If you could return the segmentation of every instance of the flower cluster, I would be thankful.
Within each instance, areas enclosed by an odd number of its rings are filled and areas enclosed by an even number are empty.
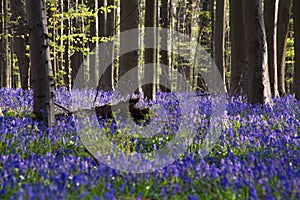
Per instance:
[[[103,164],[98,165],[92,157],[87,153],[83,143],[76,130],[77,119],[72,116],[65,120],[59,120],[52,128],[47,128],[41,123],[35,121],[30,118],[33,97],[31,91],[0,89],[0,105],[5,116],[0,118],[0,199],[128,199],[253,199],[300,199],[300,106],[293,96],[274,99],[274,105],[249,105],[240,98],[229,98],[226,107],[227,114],[226,123],[219,138],[207,156],[201,157],[201,143],[209,126],[209,117],[211,113],[211,102],[209,97],[192,100],[194,108],[187,117],[191,127],[197,131],[197,136],[187,152],[170,165],[152,172],[140,174],[121,172],[113,169]],[[69,92],[64,89],[60,89],[55,92],[55,102],[68,108],[79,108],[92,106],[94,91],[85,91],[84,95],[79,91],[73,91]],[[180,122],[180,115],[185,112],[186,107],[174,108],[178,107],[178,100],[171,101],[163,94],[159,94],[156,104],[161,105],[161,114],[152,119],[176,112],[172,118],[175,125]],[[112,94],[101,93],[99,101],[105,104],[110,101]],[[167,110],[164,115],[163,110]]]

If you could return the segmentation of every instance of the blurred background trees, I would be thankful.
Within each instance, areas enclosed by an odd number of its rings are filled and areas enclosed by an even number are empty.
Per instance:
[[[178,87],[178,79],[184,77],[189,88],[178,89],[205,91],[205,85],[202,75],[206,72],[198,71],[192,60],[186,59],[191,53],[191,47],[187,46],[188,41],[177,41],[173,29],[187,36],[188,40],[196,39],[215,61],[223,80],[223,86],[230,95],[243,95],[252,103],[262,103],[270,101],[271,97],[282,96],[289,94],[295,94],[300,100],[299,33],[300,22],[297,11],[299,1],[283,0],[259,0],[253,1],[227,0],[186,0],[182,1],[174,0],[121,0],[45,0],[47,21],[49,31],[46,36],[49,41],[49,48],[51,67],[49,77],[53,78],[55,88],[65,86],[70,90],[73,86],[80,67],[84,60],[99,43],[110,43],[108,63],[112,63],[101,78],[95,59],[91,59],[88,64],[84,66],[83,75],[79,81],[82,85],[89,87],[100,80],[101,89],[108,91],[113,89],[119,78],[130,69],[148,63],[158,63],[146,69],[140,68],[136,75],[139,79],[139,85],[149,99],[155,98],[155,91],[163,91],[167,92]],[[36,78],[33,71],[40,70],[43,66],[35,64],[34,59],[38,59],[33,54],[29,40],[30,36],[28,12],[25,8],[31,2],[23,0],[1,0],[0,8],[1,12],[0,25],[0,87],[31,89]],[[110,41],[110,37],[120,32],[136,28],[153,27],[159,27],[151,32],[152,42],[156,49],[143,49],[144,42],[138,35],[133,37],[132,42],[142,48],[115,58],[125,45],[130,45],[126,40]],[[168,28],[168,32],[159,34],[159,28]],[[158,84],[143,85],[144,81],[151,81]],[[162,87],[160,83],[170,88]],[[175,50],[181,53],[174,54]]]

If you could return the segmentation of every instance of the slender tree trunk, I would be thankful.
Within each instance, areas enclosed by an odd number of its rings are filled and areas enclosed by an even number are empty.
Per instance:
[[[11,83],[10,79],[11,75],[10,74],[9,55],[9,46],[8,33],[8,20],[3,20],[3,31],[4,37],[2,40],[2,48],[3,52],[2,57],[3,58],[2,63],[2,81],[1,86],[4,87],[10,88],[11,87],[10,84]],[[2,3],[2,7],[3,19],[9,18],[8,17],[8,0],[3,0]]]
[[[69,38],[71,26],[71,22],[69,18],[65,19],[64,20],[64,34],[66,37],[64,44],[64,53],[63,57],[64,63],[64,73],[65,71],[64,80],[65,85],[70,91],[71,87],[71,69],[69,53],[70,40]],[[65,13],[69,13],[70,4],[70,0],[64,0],[64,3],[63,8]]]
[[[0,88],[4,87],[3,86],[4,70],[4,61],[3,63],[4,55],[4,38],[2,35],[0,38],[0,46],[1,44],[0,53]],[[1,0],[0,7],[1,16],[0,25],[0,34],[3,35],[4,35],[4,24],[3,19],[2,21],[4,15],[3,4],[3,0]]]
[[[200,14],[199,24],[198,43],[200,43],[201,47],[203,47],[206,51],[212,55],[214,54],[214,49],[212,46],[213,41],[214,39],[210,37],[209,33],[207,33],[206,28],[210,27],[209,26],[209,19],[207,14],[203,14],[201,16]],[[196,90],[198,91],[207,92],[207,88],[208,89],[200,70],[198,68],[198,72],[196,80],[197,81],[197,85]],[[201,4],[202,5],[201,10],[204,13],[208,12],[209,10],[209,5],[207,1],[202,1]],[[215,3],[211,2],[210,7],[214,7],[215,6],[211,5]],[[210,21],[213,23],[214,23],[214,21]]]
[[[113,88],[114,83],[113,80],[114,56],[114,41],[110,41],[106,43],[107,48],[106,57],[106,63],[108,66],[103,75],[103,80],[105,87],[101,89],[103,89],[107,91],[109,91],[113,90],[114,86]],[[105,32],[106,37],[110,37],[114,36],[115,20],[115,11],[113,8],[112,11],[107,13],[106,15]],[[107,6],[114,6],[115,4],[114,0],[107,0]]]
[[[215,40],[215,62],[216,64],[222,79],[223,86],[225,89],[225,75],[226,71],[225,66],[225,55],[224,51],[225,47],[225,31],[226,22],[225,24],[226,4],[226,0],[216,0],[216,21]]]
[[[93,38],[97,36],[96,20],[98,20],[98,17],[92,17],[90,24],[90,29],[89,46],[90,52],[95,53],[96,44]],[[95,60],[96,55],[90,55],[89,58],[89,83],[90,81],[89,85],[92,86],[96,85],[96,58]],[[94,0],[89,0],[89,7],[94,13],[96,6],[96,1]]]
[[[300,1],[294,0],[293,3],[293,7],[294,25],[294,37],[295,43],[294,41],[295,55],[294,76],[294,80],[295,96],[297,100],[300,100],[300,11],[299,13],[300,7]]]
[[[215,4],[215,0],[210,0],[210,10],[211,26],[211,38],[214,38],[211,41],[210,47],[210,51],[211,57],[214,61],[215,58],[214,51],[214,44],[215,32],[214,28],[215,30],[215,10],[214,8]]]
[[[84,87],[85,85],[85,69],[82,69],[83,74],[78,74],[79,71],[82,63],[83,63],[83,54],[81,51],[77,50],[75,50],[70,59],[72,72],[72,88],[74,85],[75,77],[76,79],[76,85],[77,83],[79,87]],[[75,33],[82,33],[83,29],[82,28],[82,23],[84,23],[80,21],[78,17],[77,17],[73,20],[72,21],[72,27],[75,28]],[[75,11],[78,12],[79,2],[79,0],[75,0]],[[72,45],[78,48],[83,48],[83,45],[81,44],[74,44]],[[74,42],[76,40],[83,40],[82,36],[77,38],[74,38]]]
[[[144,78],[144,82],[150,84],[145,84],[143,85],[143,89],[145,97],[151,100],[151,99],[155,99],[156,79],[156,48],[146,48],[145,51],[145,59]],[[156,29],[154,28],[156,25],[156,13],[157,15],[156,8],[157,10],[156,0],[146,0],[146,4],[145,23],[146,30],[145,35],[145,46],[151,47],[155,47],[156,45]],[[147,29],[147,27],[154,27],[151,29]]]
[[[285,88],[285,65],[286,45],[287,37],[289,29],[289,24],[292,0],[279,0],[278,24],[277,33],[277,55],[278,75],[278,83],[279,95],[283,97],[286,93]]]
[[[265,0],[264,3],[264,19],[266,31],[266,35],[268,48],[268,64],[270,76],[270,80],[271,90],[272,96],[276,97],[279,95],[278,88],[277,66],[277,32],[278,14],[278,10],[279,0]]]
[[[121,33],[120,42],[120,49],[121,57],[120,55],[119,79],[123,77],[123,75],[131,70],[131,69],[138,68],[140,64],[139,59],[140,55],[140,51],[138,47],[140,46],[139,31],[134,31],[134,34],[129,38],[124,36],[123,32],[132,29],[139,29],[139,6],[140,0],[122,0],[120,3],[120,19],[121,23],[120,28]],[[130,87],[135,90],[139,90],[139,70],[134,70],[134,73],[130,73],[131,77]],[[131,51],[127,53],[123,54],[124,51],[132,46],[135,50]]]
[[[18,26],[14,28],[13,37],[14,35],[14,52],[17,56],[20,75],[21,84],[21,88],[25,90],[29,89],[28,88],[29,75],[28,77],[29,69],[29,59],[27,55],[26,54],[27,32],[25,26],[26,21],[25,14],[25,6],[23,1],[21,0],[11,0],[11,13],[12,11],[11,19],[13,22],[17,22]]]
[[[268,68],[267,63],[267,47],[265,29],[263,18],[262,9],[262,4],[261,0],[257,0],[251,1],[247,0],[243,0],[243,13],[244,27],[246,38],[246,53],[247,61],[249,69],[249,77],[248,102],[253,104],[260,103],[267,103],[272,101],[271,94],[269,76]]]
[[[106,2],[108,0],[98,0],[98,9],[100,9],[98,12],[98,37],[102,37],[106,36],[106,12],[101,11],[101,6],[102,7],[105,7],[107,5]]]
[[[243,18],[240,16],[243,16],[242,7],[242,0],[230,0],[230,19],[231,41],[231,53],[232,61],[231,70],[231,74],[230,95],[247,95],[247,78],[248,76],[246,60],[245,38]]]
[[[177,70],[177,91],[182,91],[180,90],[186,91],[186,84],[182,84],[190,80],[187,74],[187,70],[189,63],[189,59],[190,55],[187,54],[187,49],[185,45],[188,41],[185,40],[186,37],[177,37],[177,54],[178,54],[177,58],[177,62],[178,64],[174,66]],[[176,24],[177,31],[186,36],[187,34],[186,24],[187,12],[186,14],[187,7],[186,0],[182,0],[184,1],[179,1],[178,4],[176,13],[177,17]]]
[[[185,47],[185,54],[186,54],[189,61],[186,66],[185,72],[186,76],[186,81],[187,79],[188,86],[190,86],[191,78],[191,64],[193,59],[191,55],[191,51],[190,46],[192,38],[192,28],[193,16],[191,11],[193,10],[193,0],[187,0],[186,6],[187,10],[186,9],[185,27],[187,38],[186,36],[187,41],[184,43],[188,46]],[[189,90],[190,88],[191,87],[186,88]]]
[[[30,55],[32,84],[33,88],[34,96],[33,111],[36,116],[37,120],[43,121],[50,126],[54,123],[53,95],[54,82],[50,75],[52,70],[51,67],[49,47],[47,23],[45,0],[38,0],[34,1],[30,0],[26,0],[26,9],[29,32]]]
[[[161,58],[161,64],[162,72],[160,78],[160,90],[163,92],[171,92],[171,87],[170,70],[169,63],[170,65],[168,51],[167,52],[168,47],[169,35],[170,22],[169,15],[169,0],[162,0],[160,10],[161,23],[160,23],[162,28],[164,29],[161,33],[160,38],[161,36],[161,48],[160,52]]]

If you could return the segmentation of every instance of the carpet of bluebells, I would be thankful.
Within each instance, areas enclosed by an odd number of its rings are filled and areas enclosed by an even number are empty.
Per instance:
[[[42,123],[32,120],[32,93],[28,91],[5,89],[0,89],[0,105],[4,116],[0,118],[0,199],[144,199],[188,199],[192,200],[201,199],[300,199],[300,104],[291,96],[275,99],[272,105],[260,105],[252,106],[248,104],[241,98],[228,98],[226,109],[228,122],[219,139],[210,153],[203,158],[199,154],[196,145],[170,165],[153,172],[139,174],[122,172],[113,169],[103,164],[97,165],[95,161],[85,150],[80,138],[76,132],[76,121],[75,116],[56,121],[54,127],[46,128]],[[69,92],[62,88],[55,93],[55,101],[59,104],[67,107],[70,102],[70,96],[77,91]],[[199,102],[199,106],[205,111],[207,101]],[[77,102],[79,107],[85,102]],[[204,126],[199,132],[206,130]],[[59,108],[55,112],[60,113]]]

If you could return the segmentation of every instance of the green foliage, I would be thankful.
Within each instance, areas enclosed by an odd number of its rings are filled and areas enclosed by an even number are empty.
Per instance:
[[[104,14],[106,12],[112,12],[113,9],[116,9],[116,6],[110,5],[106,7],[97,8],[93,9],[88,6],[87,2],[84,1],[76,6],[75,2],[71,2],[70,9],[66,12],[61,5],[62,1],[48,0],[46,1],[47,7],[48,21],[49,35],[50,53],[52,61],[58,64],[54,80],[57,86],[61,86],[64,85],[64,77],[67,73],[63,70],[67,67],[69,67],[65,61],[63,56],[66,50],[68,50],[68,54],[70,58],[75,52],[81,52],[85,57],[88,56],[90,51],[89,44],[92,43],[106,42],[108,38],[94,36],[90,38],[90,24],[96,22],[98,13]],[[68,49],[65,48],[67,43],[69,44]],[[67,21],[70,26],[65,26]]]

